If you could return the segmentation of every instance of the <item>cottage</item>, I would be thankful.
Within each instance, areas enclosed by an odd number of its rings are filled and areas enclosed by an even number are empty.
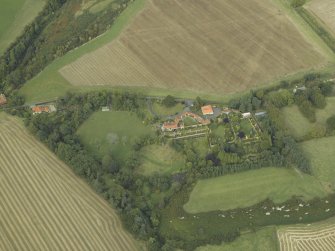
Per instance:
[[[57,109],[56,108],[54,105],[35,105],[37,106],[32,106],[31,108],[33,112],[34,116],[36,114],[40,114],[45,112],[47,113],[56,112]]]
[[[44,112],[45,112],[49,113],[50,111],[50,110],[49,106],[34,106],[30,109],[32,109],[34,115],[36,114],[40,114]]]
[[[184,112],[179,115],[175,117],[174,121],[164,122],[161,128],[162,131],[174,131],[180,129],[184,129],[184,125],[183,120],[185,117],[190,117],[196,120],[199,124],[204,125],[208,125],[211,123],[209,119],[205,119],[198,115],[194,113],[190,112]]]
[[[208,105],[201,107],[202,113],[204,115],[212,115],[214,114],[213,107],[211,105]]]
[[[161,127],[162,131],[173,131],[178,129],[182,129],[183,127],[183,125],[180,125],[178,120],[174,120],[176,121],[168,122],[163,123],[162,128]]]
[[[0,106],[3,105],[5,105],[7,102],[7,100],[4,94],[0,94]]]

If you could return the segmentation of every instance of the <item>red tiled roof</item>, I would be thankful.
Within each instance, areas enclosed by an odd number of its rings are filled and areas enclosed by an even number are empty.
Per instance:
[[[166,122],[163,124],[163,128],[168,129],[178,129],[179,127],[177,122]]]
[[[50,112],[50,110],[48,106],[34,106],[33,108],[32,106],[32,111],[35,113]]]
[[[203,115],[212,115],[214,113],[213,110],[212,106],[210,105],[205,106],[201,107],[201,108]]]

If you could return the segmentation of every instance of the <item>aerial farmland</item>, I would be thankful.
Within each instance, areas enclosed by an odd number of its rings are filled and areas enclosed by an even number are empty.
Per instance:
[[[335,2],[331,0],[312,0],[306,5],[307,9],[311,11],[320,18],[333,33],[335,33],[335,20],[334,16],[335,10]]]
[[[0,250],[7,250],[107,250],[137,250],[135,242],[130,235],[123,230],[121,223],[116,213],[104,200],[94,193],[90,187],[72,173],[69,168],[44,146],[28,133],[21,121],[0,113],[0,136],[1,142],[0,149],[1,193],[1,207],[0,211],[1,221]]]
[[[9,251],[61,250],[126,251],[333,251],[335,243],[335,154],[335,57],[334,2],[326,0],[32,0],[3,0],[0,5],[0,250]]]
[[[70,83],[76,86],[98,86],[102,85],[121,86],[142,86],[194,91],[208,93],[230,93],[242,91],[271,81],[281,76],[320,66],[326,60],[316,47],[308,41],[291,21],[280,6],[269,1],[212,1],[210,6],[205,5],[205,1],[175,1],[151,0],[146,2],[146,6],[116,40],[84,56],[60,69],[62,76]]]

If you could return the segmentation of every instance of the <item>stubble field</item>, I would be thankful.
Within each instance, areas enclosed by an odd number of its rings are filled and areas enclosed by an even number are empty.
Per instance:
[[[311,11],[319,17],[333,32],[335,35],[335,17],[334,19],[335,11],[335,1],[333,0],[313,0],[307,4],[307,9]]]
[[[116,214],[110,206],[91,190],[87,184],[73,174],[67,166],[60,161],[38,141],[29,135],[21,123],[16,119],[0,114],[0,193],[1,197],[0,204],[0,250],[126,250],[136,250],[135,241],[122,228],[121,223]]]
[[[319,223],[311,225],[306,225],[290,227],[283,227],[277,231],[280,247],[280,251],[312,251],[316,250],[321,251],[329,251],[334,250],[335,242],[335,225],[334,218],[333,218],[326,221]]]
[[[83,56],[72,63],[60,69],[60,72],[66,80],[76,86],[96,86],[100,85],[119,86],[141,86],[173,89],[207,93],[231,93],[248,89],[265,83],[278,77],[314,67],[326,62],[313,44],[308,43],[288,17],[279,7],[270,1],[260,0],[242,1],[213,0],[210,5],[206,0],[194,1],[189,0],[183,1],[148,0],[145,9],[137,15],[128,28],[120,35],[118,39],[94,51]]]

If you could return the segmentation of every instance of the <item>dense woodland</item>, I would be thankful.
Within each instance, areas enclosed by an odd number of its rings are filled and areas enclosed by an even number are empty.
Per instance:
[[[20,37],[0,56],[0,92],[12,97],[14,103],[18,104],[22,103],[22,99],[16,98],[17,93],[12,91],[21,87],[23,83],[37,75],[40,72],[51,62],[55,59],[63,55],[67,52],[85,43],[106,31],[125,8],[131,0],[119,0],[117,7],[110,7],[96,14],[86,11],[82,15],[75,17],[76,6],[82,2],[78,0],[49,0],[43,10],[32,23],[25,27],[24,31]]]

